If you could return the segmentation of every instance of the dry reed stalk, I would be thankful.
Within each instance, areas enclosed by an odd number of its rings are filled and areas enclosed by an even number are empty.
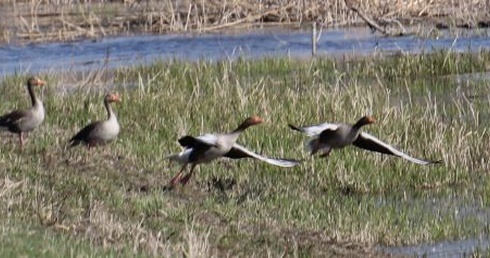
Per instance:
[[[62,30],[65,32],[86,29],[88,32],[79,36],[96,36],[129,32],[152,32],[163,33],[169,31],[196,31],[205,32],[233,27],[245,27],[244,22],[250,26],[263,26],[267,24],[295,24],[300,25],[305,22],[320,21],[320,26],[345,26],[362,24],[362,17],[370,19],[374,23],[379,24],[378,31],[388,25],[392,29],[404,31],[403,26],[419,21],[432,21],[452,24],[456,26],[469,27],[483,26],[488,23],[489,2],[474,0],[467,1],[459,0],[432,0],[428,1],[418,0],[399,0],[395,1],[381,0],[351,0],[352,4],[348,5],[342,0],[329,1],[297,0],[272,1],[254,0],[237,1],[233,0],[219,1],[188,0],[182,1],[169,0],[165,1],[127,2],[123,1],[118,3],[102,1],[85,3],[66,1],[11,1],[7,0],[0,3],[7,14],[16,11],[10,17],[0,17],[0,21],[10,19],[14,20],[14,25],[3,29],[4,37],[15,37],[17,33],[41,34],[52,35],[46,32]],[[348,6],[353,6],[364,15],[360,17],[349,10]],[[58,21],[60,17],[74,27]],[[45,40],[52,40],[48,36]]]

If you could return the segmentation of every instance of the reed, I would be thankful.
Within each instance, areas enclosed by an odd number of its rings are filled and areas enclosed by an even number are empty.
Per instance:
[[[231,29],[260,28],[279,25],[298,28],[315,21],[324,27],[332,27],[364,25],[364,21],[348,8],[343,0],[328,1],[298,0],[276,1],[208,1],[196,0],[176,1],[172,0],[162,1],[88,1],[34,1],[0,1],[4,15],[0,15],[0,23],[9,24],[3,28],[2,42],[72,41],[82,38],[95,38],[111,35],[128,34],[182,32],[206,32]],[[488,26],[487,15],[490,6],[484,1],[443,0],[425,1],[384,1],[350,0],[355,6],[380,24],[394,27],[427,25],[452,28],[456,27],[473,28]],[[420,27],[413,29],[418,32]]]

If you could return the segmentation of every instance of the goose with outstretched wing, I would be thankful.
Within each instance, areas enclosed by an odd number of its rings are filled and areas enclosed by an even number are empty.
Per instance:
[[[252,158],[263,161],[270,164],[283,167],[291,167],[300,163],[298,161],[283,159],[274,159],[262,156],[251,151],[240,145],[236,144],[239,134],[250,126],[262,123],[264,119],[254,116],[252,116],[243,121],[236,129],[228,133],[220,134],[206,134],[196,137],[188,135],[183,137],[178,140],[180,145],[186,148],[182,152],[165,157],[171,160],[179,162],[182,166],[181,170],[171,179],[170,186],[174,186],[180,183],[186,185],[193,174],[195,168],[198,164],[205,163],[224,157],[232,159]],[[187,175],[183,176],[183,172],[190,163],[192,167]]]
[[[351,145],[367,150],[395,156],[402,158],[417,164],[424,165],[436,163],[440,163],[440,161],[432,161],[415,158],[401,151],[373,136],[365,132],[361,132],[360,130],[363,126],[371,124],[375,122],[374,118],[370,116],[364,116],[352,125],[341,123],[324,123],[316,125],[306,126],[300,127],[289,124],[289,127],[294,130],[304,133],[308,136],[313,137],[305,145],[311,156],[320,151],[322,157],[327,157],[332,149],[339,149]]]

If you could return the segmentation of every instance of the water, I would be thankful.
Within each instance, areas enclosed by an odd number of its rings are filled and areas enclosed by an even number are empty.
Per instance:
[[[217,60],[240,57],[255,58],[270,56],[309,57],[311,53],[311,35],[310,31],[290,30],[264,30],[235,34],[177,35],[155,35],[107,38],[99,40],[84,40],[75,42],[19,45],[6,45],[0,46],[0,74],[5,75],[17,72],[23,73],[28,72],[33,73],[56,70],[56,71],[89,69],[93,67],[99,69],[108,55],[108,68],[149,63],[157,59],[180,59],[193,61],[198,59]],[[335,29],[323,31],[317,46],[317,55],[368,54],[379,52],[404,52],[413,53],[426,52],[443,48],[458,51],[474,51],[490,46],[490,38],[470,33],[456,38],[446,32],[437,38],[419,38],[415,36],[395,37],[381,37],[376,34],[372,34],[369,29],[357,28],[349,29]]]
[[[443,257],[448,258],[471,257],[475,252],[485,250],[490,247],[490,241],[487,239],[467,239],[469,240],[451,241],[445,241],[429,245],[421,245],[413,246],[382,248],[378,248],[382,252],[388,253],[394,256],[424,257]]]
[[[385,206],[396,207],[400,209],[411,207],[415,209],[421,208],[426,212],[432,214],[440,220],[449,215],[453,221],[459,224],[472,223],[476,229],[481,228],[480,232],[476,233],[477,237],[458,240],[446,240],[434,243],[405,246],[376,246],[377,251],[394,256],[419,257],[473,257],[473,254],[480,252],[486,252],[490,247],[490,241],[487,228],[490,220],[490,209],[483,202],[480,196],[470,191],[447,189],[446,191],[436,192],[427,192],[420,196],[409,196],[405,199],[385,197],[379,197],[378,206]],[[419,220],[420,213],[409,213],[408,218],[414,222]]]

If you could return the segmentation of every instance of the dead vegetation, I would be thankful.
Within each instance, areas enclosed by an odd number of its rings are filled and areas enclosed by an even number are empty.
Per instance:
[[[442,28],[454,26],[471,28],[478,27],[487,27],[489,22],[487,1],[439,0],[424,1],[420,0],[398,0],[394,1],[380,0],[375,1],[361,0],[338,0],[330,1],[296,0],[273,1],[267,0],[226,1],[168,0],[159,1],[153,0],[89,1],[43,0],[2,0],[0,4],[0,42],[68,41],[83,38],[96,38],[110,35],[125,34],[159,33],[206,32],[228,29],[239,29],[278,25],[297,27],[314,21],[325,27],[364,25],[367,21],[369,26],[386,35],[397,34],[392,31],[406,33],[404,27],[428,22]]]

